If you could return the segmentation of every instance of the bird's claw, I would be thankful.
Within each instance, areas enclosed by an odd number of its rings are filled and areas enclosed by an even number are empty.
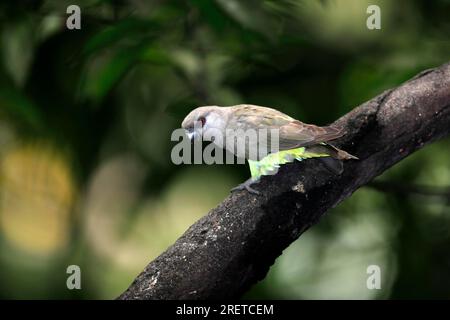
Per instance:
[[[260,193],[260,192],[252,188],[251,185],[259,181],[254,181],[250,179],[246,181],[231,189],[231,192],[243,190],[245,189],[246,190],[250,193],[252,194],[259,195]]]

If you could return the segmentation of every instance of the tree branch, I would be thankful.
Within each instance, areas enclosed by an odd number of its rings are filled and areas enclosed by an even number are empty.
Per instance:
[[[318,161],[313,159],[282,166],[278,174],[263,178],[257,188],[263,192],[258,196],[243,192],[233,193],[193,225],[168,249],[146,267],[119,299],[217,299],[238,297],[257,281],[263,279],[271,266],[284,249],[311,226],[318,222],[323,214],[349,196],[356,190],[402,159],[427,144],[450,134],[450,62],[438,68],[423,72],[399,87],[385,92],[355,109],[338,120],[336,124],[346,127],[347,133],[336,145],[359,157],[360,161],[345,161],[343,175],[334,176]]]

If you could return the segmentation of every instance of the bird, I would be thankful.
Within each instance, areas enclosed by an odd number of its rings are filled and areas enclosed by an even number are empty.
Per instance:
[[[312,158],[320,158],[328,169],[337,174],[341,174],[343,169],[342,160],[358,159],[358,158],[334,146],[329,142],[343,136],[345,132],[341,127],[333,126],[320,126],[304,123],[287,115],[282,112],[272,108],[248,104],[241,104],[232,106],[203,106],[195,108],[184,119],[181,125],[191,141],[201,138],[205,141],[210,141],[219,147],[227,150],[238,156],[244,157],[249,164],[251,177],[230,191],[246,190],[253,194],[261,194],[251,186],[258,182],[262,176],[276,174],[280,165],[296,160],[300,161]],[[272,152],[272,141],[269,133],[265,139],[258,136],[252,141],[245,140],[244,154],[238,155],[235,145],[228,146],[225,142],[229,132],[235,132],[239,130],[256,130],[264,130],[277,133],[276,150]],[[250,148],[260,148],[263,144],[268,151],[264,154],[251,154]],[[218,132],[222,135],[225,139],[215,139]]]

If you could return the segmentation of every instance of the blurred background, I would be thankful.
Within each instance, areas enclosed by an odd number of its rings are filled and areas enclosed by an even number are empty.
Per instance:
[[[189,111],[197,106],[248,103],[274,107],[306,122],[325,125],[386,89],[398,85],[422,70],[450,61],[450,1],[446,0],[327,0],[182,0],[176,1],[25,0],[0,2],[0,298],[112,299],[123,292],[145,265],[168,247],[194,222],[226,197],[230,189],[250,176],[246,165],[172,165],[170,135]],[[382,187],[363,187],[289,247],[271,269],[266,279],[252,288],[244,298],[309,299],[345,298],[356,299],[422,298],[450,298],[450,140],[446,139],[425,148],[400,163],[380,177]],[[376,3],[381,9],[381,30],[367,30],[367,6]],[[73,263],[81,267],[81,290],[68,290],[66,268]],[[81,7],[81,30],[68,30],[66,9],[71,3]],[[367,290],[367,267],[373,264],[381,267],[381,290]]]

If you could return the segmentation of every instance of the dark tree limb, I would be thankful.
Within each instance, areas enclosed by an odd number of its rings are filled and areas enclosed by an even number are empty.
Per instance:
[[[264,177],[256,189],[263,190],[260,197],[243,191],[231,194],[223,202],[194,224],[166,251],[148,265],[119,299],[208,299],[237,298],[256,282],[264,278],[270,267],[285,248],[311,226],[318,222],[322,215],[391,166],[425,145],[450,134],[450,62],[438,68],[423,72],[397,88],[389,90],[360,106],[335,122],[347,128],[347,135],[335,144],[358,157],[360,161],[345,161],[343,175],[334,176],[318,161],[313,159],[283,166],[277,175]]]

